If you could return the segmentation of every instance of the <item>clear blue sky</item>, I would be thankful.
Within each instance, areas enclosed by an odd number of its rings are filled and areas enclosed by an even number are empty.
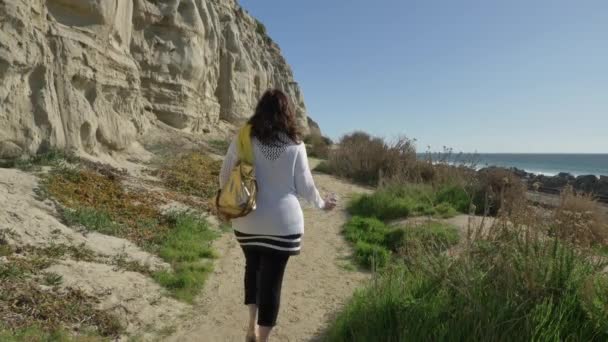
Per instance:
[[[243,7],[265,24],[270,35],[280,46],[302,89],[310,116],[319,123],[324,133],[334,139],[355,129],[391,138],[401,133],[418,140],[418,150],[439,150],[444,146],[467,152],[571,152],[608,153],[608,0],[336,0],[240,0]]]

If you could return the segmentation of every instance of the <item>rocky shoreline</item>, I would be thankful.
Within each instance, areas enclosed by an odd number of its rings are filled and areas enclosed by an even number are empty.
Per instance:
[[[577,192],[593,194],[601,202],[608,203],[608,176],[584,175],[575,176],[569,173],[561,172],[553,176],[549,176],[541,174],[530,173],[524,170],[516,168],[508,168],[527,184],[530,189],[536,189],[540,192],[552,194],[558,194],[567,186],[571,186]],[[483,169],[489,169],[498,167],[489,167]]]

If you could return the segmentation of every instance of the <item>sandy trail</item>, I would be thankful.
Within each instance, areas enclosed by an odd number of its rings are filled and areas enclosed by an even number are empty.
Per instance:
[[[369,275],[363,272],[346,270],[343,266],[349,258],[351,251],[347,243],[340,234],[341,228],[347,218],[344,208],[346,200],[353,194],[372,191],[327,175],[315,174],[316,184],[322,194],[334,192],[341,201],[335,211],[327,213],[310,208],[304,209],[306,225],[301,254],[290,259],[284,280],[281,306],[278,325],[273,334],[273,341],[313,341],[317,339],[332,316]],[[215,245],[221,256],[215,263],[215,270],[208,280],[203,293],[196,303],[193,315],[185,320],[183,324],[176,329],[176,333],[167,340],[172,341],[244,341],[247,316],[246,308],[243,304],[243,284],[244,258],[241,250],[231,233],[223,235]]]

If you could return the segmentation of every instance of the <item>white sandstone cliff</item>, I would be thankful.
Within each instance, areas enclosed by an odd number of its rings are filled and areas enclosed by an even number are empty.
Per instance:
[[[277,45],[266,35],[264,27],[247,13],[233,0],[0,0],[0,158],[9,158],[25,153],[34,153],[52,147],[75,149],[92,154],[125,149],[135,142],[160,121],[179,130],[201,134],[212,132],[221,120],[238,124],[251,114],[257,98],[266,88],[275,87],[288,91],[294,101],[302,129],[308,130],[306,111],[302,95]]]

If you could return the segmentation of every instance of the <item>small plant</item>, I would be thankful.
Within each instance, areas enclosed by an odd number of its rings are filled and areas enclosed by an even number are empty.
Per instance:
[[[227,152],[229,148],[231,142],[229,140],[221,139],[215,139],[210,141],[209,140],[209,145],[217,152],[223,155],[225,155]]]
[[[384,247],[376,244],[372,244],[362,241],[358,241],[355,246],[355,258],[358,263],[364,267],[374,270],[381,269],[385,267],[389,263],[390,259],[390,252]]]
[[[267,36],[267,31],[265,26],[262,22],[257,19],[255,19],[256,27],[256,32],[261,35],[263,36]]]
[[[120,236],[126,228],[123,225],[116,223],[109,214],[97,209],[92,208],[82,207],[74,210],[70,209],[64,210],[63,215],[65,220],[68,225],[79,225],[87,229],[87,230],[96,231],[103,234],[115,236]]]
[[[218,235],[211,231],[207,223],[194,215],[182,212],[172,214],[171,220],[173,228],[172,232],[167,236],[159,247],[159,256],[172,265],[173,271],[164,270],[156,272],[152,275],[159,283],[170,290],[176,298],[186,301],[191,302],[202,287],[207,276],[212,269],[211,265],[202,258],[215,258],[216,255],[211,246],[211,241]]]
[[[355,216],[346,223],[344,227],[344,234],[347,240],[355,243],[359,241],[375,244],[380,244],[384,243],[386,234],[388,233],[389,229],[383,222],[375,218],[367,218]]]
[[[60,285],[63,281],[63,277],[59,274],[51,272],[47,272],[43,274],[44,280],[44,284],[50,286],[56,286]]]
[[[452,207],[449,203],[443,202],[434,207],[434,211],[436,215],[442,218],[450,218],[456,216],[458,213],[458,211]]]
[[[468,213],[471,202],[471,198],[463,187],[457,186],[451,185],[453,186],[445,186],[439,189],[435,197],[437,203],[444,203],[448,204],[453,208],[458,211],[462,213]]]

